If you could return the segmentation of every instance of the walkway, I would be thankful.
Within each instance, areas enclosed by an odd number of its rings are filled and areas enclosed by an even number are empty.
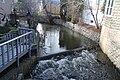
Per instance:
[[[33,45],[35,41],[34,30],[25,28],[19,28],[17,32],[15,34],[9,33],[7,33],[4,37],[5,42],[1,43],[0,46],[0,73],[16,61],[17,61],[17,65],[19,66],[19,59],[24,55],[29,52],[29,56],[31,56],[31,52],[30,52]]]

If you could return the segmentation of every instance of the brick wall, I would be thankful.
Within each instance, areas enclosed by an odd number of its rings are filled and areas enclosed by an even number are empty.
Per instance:
[[[110,59],[116,66],[116,67],[120,69],[120,0],[114,0],[114,2],[113,11],[111,16],[105,16],[104,18],[102,30],[100,40],[100,45],[104,53],[108,54],[107,55]]]

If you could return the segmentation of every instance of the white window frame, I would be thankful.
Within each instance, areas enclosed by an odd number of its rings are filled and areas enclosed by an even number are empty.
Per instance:
[[[114,1],[116,0],[107,0],[107,2],[105,10],[105,15],[111,16],[113,11]]]
[[[0,0],[0,3],[5,3],[5,0]]]

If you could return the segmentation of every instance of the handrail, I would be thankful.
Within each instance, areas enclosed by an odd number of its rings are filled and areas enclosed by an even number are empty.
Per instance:
[[[26,28],[20,27],[18,29],[30,30],[33,31],[33,29]]]
[[[35,31],[32,29],[22,27],[18,27],[18,29],[9,31],[10,32],[3,34],[5,35],[1,36],[2,42],[4,42],[12,39],[16,37],[31,31]]]
[[[31,56],[31,51],[32,47],[35,42],[35,35],[34,37],[35,33],[34,30],[25,28],[18,28],[18,33],[16,34],[20,33],[21,34],[17,35],[17,37],[9,39],[11,40],[8,39],[7,41],[0,44],[0,73],[8,67],[13,63],[16,61],[17,61],[17,65],[19,66],[19,61],[20,57],[21,57],[27,53],[28,52],[29,52],[29,56]],[[10,35],[12,35],[11,33]]]
[[[30,32],[29,32],[17,37],[5,42],[0,44],[0,46],[2,46],[11,42],[16,40],[29,34],[33,32],[32,31]]]

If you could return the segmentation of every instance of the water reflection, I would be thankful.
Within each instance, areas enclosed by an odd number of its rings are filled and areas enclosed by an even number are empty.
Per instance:
[[[49,54],[56,53],[64,51],[73,49],[83,46],[87,45],[92,44],[92,45],[96,43],[83,36],[69,29],[65,28],[61,26],[55,25],[49,25],[43,24],[43,29],[45,33],[46,37],[45,38],[45,44],[43,48],[44,48],[45,52],[45,53]]]
[[[46,33],[45,44],[44,48],[46,49],[46,53],[55,53],[63,51],[67,50],[63,47],[60,47],[59,42],[60,34],[59,36],[60,30],[60,28],[55,29],[53,26],[51,29],[46,29],[45,31]]]
[[[36,79],[45,80],[64,80],[62,79],[69,80],[73,79],[78,80],[119,80],[120,78],[119,71],[113,65],[108,58],[102,51],[99,50],[95,51],[94,49],[90,51],[86,50],[82,50],[81,52],[73,52],[72,54],[64,55],[54,56],[50,59],[46,58],[46,60],[40,60],[36,67],[32,72],[32,78]],[[85,37],[69,29],[65,28],[61,26],[55,25],[43,25],[43,28],[46,34],[45,43],[45,45],[43,49],[41,49],[46,51],[48,55],[54,53],[59,52],[76,48],[83,46],[87,46],[91,45],[95,46],[96,44],[96,43]]]

